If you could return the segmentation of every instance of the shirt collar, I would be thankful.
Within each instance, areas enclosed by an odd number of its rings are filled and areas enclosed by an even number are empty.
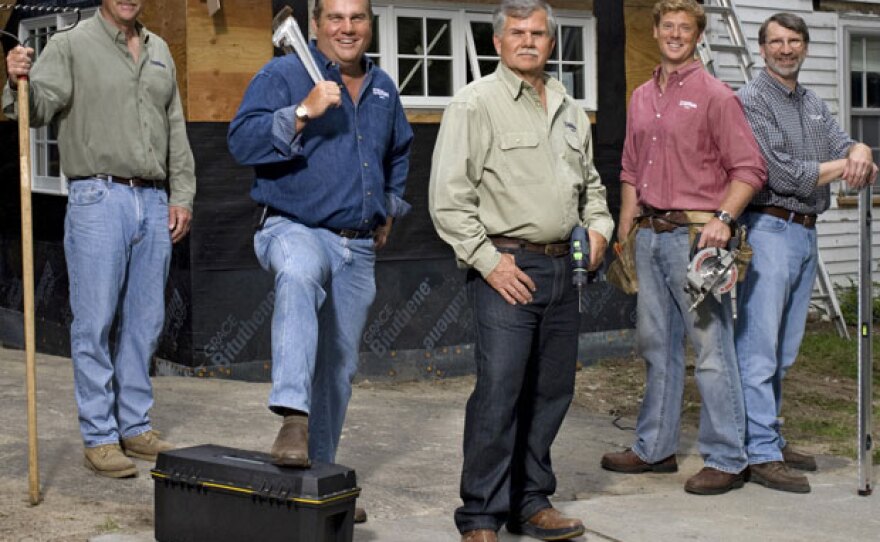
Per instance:
[[[700,70],[704,69],[702,62],[698,60],[693,60],[682,67],[670,73],[667,80],[667,85],[671,82],[676,81],[682,83]],[[653,75],[653,79],[658,88],[663,67],[659,65],[654,70]]]
[[[516,100],[520,97],[526,88],[531,88],[531,85],[519,77],[503,63],[499,61],[495,73],[497,77],[504,85],[510,93],[511,97]],[[545,85],[545,89],[552,91],[564,93],[565,89],[561,82],[545,74],[544,79]]]
[[[125,43],[126,41],[124,32],[115,25],[105,19],[99,8],[96,18],[107,33],[115,42]],[[141,38],[144,44],[149,40],[144,26],[137,20],[135,24],[136,31]]]
[[[788,87],[779,81],[774,77],[768,73],[768,69],[766,68],[761,69],[758,75],[758,79],[762,81],[766,85],[774,89],[778,92],[787,97],[802,96],[806,93],[807,89],[798,82],[793,90]]]

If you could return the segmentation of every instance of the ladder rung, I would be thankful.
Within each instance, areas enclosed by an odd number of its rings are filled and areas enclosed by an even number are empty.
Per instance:
[[[714,43],[710,45],[711,50],[715,52],[721,52],[739,54],[743,54],[749,51],[747,48],[742,46],[726,44],[720,44]]]
[[[731,13],[731,9],[725,6],[703,5],[704,13],[710,14],[727,15]]]

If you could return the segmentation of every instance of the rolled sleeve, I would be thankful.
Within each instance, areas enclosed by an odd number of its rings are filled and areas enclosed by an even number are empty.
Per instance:
[[[281,108],[273,113],[272,135],[274,147],[284,154],[291,156],[301,154],[302,150],[301,133],[296,132],[295,128],[296,124],[295,109],[299,106],[295,105]]]
[[[710,111],[710,116],[718,121],[712,123],[714,140],[721,151],[721,158],[722,166],[727,173],[729,182],[736,180],[744,183],[759,191],[763,188],[767,180],[767,165],[752,129],[746,117],[742,104],[735,94],[731,93],[719,100],[715,111]]]

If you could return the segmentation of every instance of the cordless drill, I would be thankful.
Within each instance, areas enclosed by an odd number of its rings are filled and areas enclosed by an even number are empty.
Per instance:
[[[585,230],[582,226],[578,225],[573,228],[570,239],[571,246],[570,251],[572,270],[572,284],[576,288],[578,297],[578,307],[579,313],[583,313],[582,292],[588,281],[588,269],[590,257],[590,247],[587,235]]]

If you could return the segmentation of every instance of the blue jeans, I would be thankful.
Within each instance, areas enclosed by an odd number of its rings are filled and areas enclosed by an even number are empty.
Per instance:
[[[650,229],[639,229],[636,238],[636,262],[639,285],[637,308],[637,342],[647,366],[646,390],[638,419],[633,451],[643,460],[649,462],[659,461],[677,452],[685,372],[684,347],[685,334],[689,339],[696,356],[695,377],[702,401],[698,444],[706,466],[730,473],[738,473],[747,466],[744,444],[745,421],[742,393],[734,347],[730,295],[722,296],[722,304],[710,295],[694,312],[689,312],[692,297],[684,291],[690,249],[687,227],[680,227],[671,232],[656,233]]]
[[[133,188],[98,179],[71,181],[66,215],[64,245],[69,278],[70,300],[73,317],[71,328],[71,354],[74,370],[75,395],[78,406],[80,429],[86,447],[95,447],[139,435],[151,428],[148,412],[154,403],[148,366],[164,322],[164,292],[171,254],[167,198],[165,191],[152,188]],[[110,352],[109,336],[115,317],[117,320],[115,351]]]
[[[755,252],[744,282],[739,290],[736,332],[736,345],[742,379],[747,418],[746,446],[750,465],[782,460],[781,450],[786,444],[780,433],[779,416],[782,398],[782,380],[796,359],[804,332],[813,287],[817,271],[817,242],[816,231],[767,214],[749,212],[740,219],[749,229],[749,240]]]
[[[272,388],[269,398],[269,408],[279,413],[292,409],[309,414],[309,454],[311,459],[326,462],[334,462],[359,358],[359,345],[369,309],[375,297],[375,253],[372,239],[349,240],[325,229],[308,227],[280,216],[272,216],[254,238],[255,251],[261,266],[275,275],[275,302],[272,324]]]
[[[518,250],[515,254],[517,264],[537,285],[533,301],[525,305],[510,305],[475,271],[469,271],[468,286],[475,317],[476,386],[467,404],[464,434],[464,459],[460,490],[463,506],[455,511],[455,520],[460,533],[477,529],[498,529],[505,520],[522,521],[550,505],[548,498],[556,490],[556,480],[552,470],[550,449],[572,399],[576,364],[579,319],[576,294],[571,284],[570,264],[567,257],[554,258]]]

